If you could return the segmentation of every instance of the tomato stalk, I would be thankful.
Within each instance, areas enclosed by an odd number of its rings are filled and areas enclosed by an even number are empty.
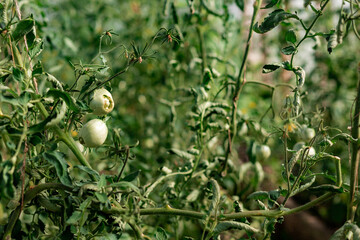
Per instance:
[[[228,140],[229,141],[228,146],[225,157],[225,160],[222,167],[221,172],[225,171],[227,167],[227,163],[229,156],[231,152],[231,148],[237,128],[236,127],[236,119],[237,105],[240,93],[245,83],[245,79],[243,78],[243,74],[247,60],[248,55],[250,47],[251,40],[252,38],[253,28],[257,14],[260,9],[262,1],[263,0],[256,0],[253,6],[253,13],[249,30],[247,42],[242,62],[236,82],[235,90],[232,101],[233,101],[231,116],[231,132],[230,136]]]
[[[354,204],[355,198],[356,187],[358,183],[358,172],[360,155],[359,146],[359,142],[355,140],[352,144],[351,166],[350,167],[350,193],[348,203],[347,215],[347,219],[353,222],[354,220],[357,205]],[[360,103],[360,62],[358,68],[358,78],[357,93],[355,101],[355,109],[353,115],[351,131],[351,134],[354,139],[358,138],[359,132],[359,125]]]

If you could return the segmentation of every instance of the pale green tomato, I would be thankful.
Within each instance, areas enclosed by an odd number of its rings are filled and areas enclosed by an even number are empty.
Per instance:
[[[271,149],[266,145],[257,145],[256,143],[255,148],[253,146],[253,153],[255,153],[256,158],[258,161],[265,160],[269,158],[271,154]]]
[[[94,92],[93,98],[91,99],[89,107],[93,110],[93,114],[100,116],[106,115],[112,111],[114,107],[114,102],[111,93],[104,88],[100,88],[102,89],[96,89]]]
[[[304,147],[305,147],[305,143],[303,142],[299,142],[294,145],[293,150],[298,151]],[[309,148],[308,156],[311,157],[315,156],[316,152],[314,148],[312,147]]]
[[[81,129],[79,133],[79,140],[81,144],[82,144],[86,147],[97,147],[101,145],[105,142],[108,133],[108,129],[105,123],[101,120],[97,119],[93,119],[86,123]]]
[[[308,128],[307,126],[303,126],[301,129],[301,139],[305,141],[306,142],[310,141],[311,139],[315,137],[315,130],[312,128]]]

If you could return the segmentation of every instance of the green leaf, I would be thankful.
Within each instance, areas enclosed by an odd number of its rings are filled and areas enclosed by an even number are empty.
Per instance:
[[[19,69],[15,67],[12,68],[13,79],[18,82],[22,82],[24,78],[24,73]]]
[[[285,12],[283,9],[277,9],[269,14],[259,26],[257,22],[254,26],[254,31],[261,34],[265,33],[271,30],[277,26],[283,21],[287,19],[292,18],[299,19],[297,15],[290,13]]]
[[[314,176],[311,180],[303,185],[302,185],[294,191],[292,193],[291,191],[290,197],[291,197],[301,192],[306,190],[307,189],[315,182],[316,178],[316,176]]]
[[[330,240],[340,240],[347,239],[346,236],[349,233],[347,232],[352,232],[353,234],[352,239],[355,240],[360,240],[360,228],[355,224],[354,223],[346,222],[343,226],[336,231],[331,237]]]
[[[82,214],[82,212],[78,211],[74,211],[70,217],[70,219],[69,217],[66,221],[66,223],[70,225],[75,224],[77,224],[81,218]]]
[[[166,232],[163,228],[159,227],[158,227],[156,232],[155,235],[155,239],[158,240],[167,240],[168,238]]]
[[[55,167],[56,172],[59,178],[61,183],[68,186],[72,186],[71,180],[68,174],[67,168],[67,164],[64,158],[64,154],[63,154],[59,152],[55,151],[53,152],[44,152],[42,155],[44,158],[46,160]]]
[[[69,108],[70,109],[76,113],[80,112],[79,111],[79,110],[71,97],[68,93],[57,89],[51,89],[47,92],[47,96],[52,96],[56,98],[60,98],[63,99]]]
[[[291,55],[295,52],[296,52],[297,49],[293,46],[288,46],[283,48],[282,47],[281,52],[286,55]]]
[[[297,40],[296,34],[294,30],[290,29],[289,32],[288,30],[285,36],[286,41],[291,43],[295,44]]]
[[[50,122],[51,118],[46,118],[45,120],[37,124],[35,124],[29,127],[29,133],[32,134],[43,131],[45,128],[47,123]]]
[[[255,192],[251,194],[247,197],[248,199],[261,200],[269,199],[269,193],[265,191],[258,191],[256,192]]]
[[[43,74],[44,70],[43,71],[43,67],[40,60],[38,63],[37,62],[33,68],[32,74],[33,78],[34,76]]]
[[[105,187],[107,183],[106,179],[106,175],[105,174],[101,174],[103,175],[100,175],[100,179],[97,185],[99,189]]]
[[[118,183],[113,183],[109,185],[112,187],[113,187],[125,190],[129,189],[129,188],[136,192],[137,194],[141,195],[140,190],[139,188],[132,183],[130,182],[116,182]]]
[[[129,174],[122,179],[120,180],[123,181],[130,182],[136,179],[139,174],[141,171],[142,170],[138,170],[136,171],[135,171]]]
[[[42,52],[44,43],[43,42],[40,38],[36,38],[34,41],[33,45],[29,48],[29,52],[28,52],[31,59],[32,59],[37,56]]]
[[[266,2],[268,3],[265,5],[266,6],[260,9],[265,9],[270,8],[274,6],[278,3],[279,0],[267,0]]]
[[[281,63],[276,63],[268,64],[264,65],[263,68],[262,73],[269,73],[274,71],[278,69],[278,68],[282,68],[286,70],[291,70],[291,66],[289,61],[285,61]]]
[[[84,171],[89,174],[93,175],[96,179],[97,180],[101,179],[100,178],[99,173],[96,171],[92,169],[91,169],[88,167],[80,165],[75,165],[74,168],[77,168],[83,171]]]
[[[95,192],[95,195],[100,202],[102,203],[106,203],[108,200],[107,195],[104,193]]]
[[[215,228],[213,232],[216,236],[217,235],[222,232],[231,229],[235,229],[244,230],[247,232],[251,233],[255,233],[259,232],[259,230],[247,224],[235,221],[223,221],[219,223],[218,223]]]
[[[187,152],[181,150],[175,149],[170,149],[169,152],[171,154],[177,155],[179,157],[187,160],[191,160],[194,159],[194,156],[191,154]]]
[[[272,64],[267,64],[263,66],[262,74],[263,73],[269,73],[274,71],[281,67],[283,67],[283,64],[281,63],[274,63]]]
[[[244,0],[236,0],[235,2],[238,7],[239,7],[241,11],[244,11]]]
[[[221,194],[220,193],[220,189],[219,185],[215,179],[211,179],[209,183],[211,184],[212,194],[213,194],[211,203],[209,209],[210,214],[214,209],[218,209],[217,208],[220,203]]]
[[[13,165],[11,161],[10,160],[0,163],[0,169],[2,169],[2,171],[0,173],[0,182],[2,183],[2,187],[0,189],[1,196],[5,198],[10,199],[14,198],[15,190],[14,186],[13,185],[13,173],[11,173],[11,170]]]
[[[82,203],[81,204],[79,207],[79,209],[83,211],[84,210],[89,206],[92,200],[92,197],[89,197]]]
[[[35,22],[33,18],[27,18],[18,22],[13,33],[12,34],[13,39],[16,41],[20,40],[21,38],[31,31],[35,24]]]

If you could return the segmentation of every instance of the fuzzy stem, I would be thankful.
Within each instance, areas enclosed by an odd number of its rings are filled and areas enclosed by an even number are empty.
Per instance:
[[[355,196],[356,188],[358,181],[359,155],[360,154],[359,147],[359,143],[357,142],[353,142],[352,145],[351,168],[350,166],[350,193],[349,197],[347,215],[347,219],[353,222],[355,217],[356,205],[354,205]],[[355,105],[355,110],[354,110],[352,123],[351,134],[353,138],[358,138],[359,130],[359,125],[360,103],[360,62],[358,68],[359,73],[358,80],[357,93]]]
[[[64,185],[60,183],[46,183],[35,186],[34,188],[33,188],[27,191],[24,196],[24,203],[23,201],[24,206],[34,198],[41,192],[45,190],[52,189],[60,189],[64,190],[71,191],[74,189],[72,188]],[[22,211],[21,210],[21,205],[19,205],[11,214],[3,236],[3,240],[8,239],[11,235],[14,226]]]
[[[229,156],[231,152],[231,147],[234,140],[234,135],[235,137],[237,129],[236,126],[236,116],[238,99],[241,91],[245,83],[244,80],[242,82],[242,78],[244,70],[246,64],[251,42],[253,30],[253,28],[257,14],[260,9],[262,1],[263,0],[256,0],[253,6],[253,13],[249,30],[246,47],[239,72],[236,82],[235,90],[232,101],[233,103],[231,115],[231,132],[228,147],[225,156],[225,160],[222,167],[221,172],[225,171],[227,167],[227,163]]]

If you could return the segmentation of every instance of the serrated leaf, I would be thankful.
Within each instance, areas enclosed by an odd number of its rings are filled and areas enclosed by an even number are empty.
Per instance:
[[[291,191],[290,197],[291,197],[299,193],[304,191],[310,187],[315,181],[316,180],[316,176],[314,176],[310,181],[303,185],[302,185],[294,191],[292,193]]]
[[[52,151],[54,152],[44,152],[42,155],[45,160],[46,160],[55,167],[55,169],[61,183],[68,186],[72,186],[71,180],[68,174],[67,168],[67,164],[64,158],[64,154],[61,153],[57,151]]]
[[[88,197],[85,201],[80,204],[79,209],[83,211],[84,210],[89,206],[92,200],[92,197]]]
[[[174,149],[170,149],[169,152],[171,154],[177,155],[178,157],[188,160],[193,160],[194,158],[195,157],[191,154],[187,152],[180,150],[176,149],[172,148]]]
[[[82,214],[82,212],[78,211],[74,211],[70,217],[70,219],[69,217],[66,221],[66,223],[70,225],[78,223],[81,218]]]
[[[12,70],[12,75],[14,80],[18,82],[22,82],[24,78],[24,73],[19,69],[15,67],[13,67]]]
[[[268,0],[266,5],[262,8],[260,9],[265,9],[270,8],[274,6],[278,3],[279,0]]]
[[[44,44],[42,40],[40,38],[36,38],[34,41],[33,45],[29,48],[29,52],[28,53],[31,59],[32,58],[33,58],[37,56],[42,52],[43,48],[43,44]]]
[[[98,172],[92,169],[91,169],[88,167],[80,165],[75,165],[74,168],[77,168],[83,171],[84,171],[89,174],[94,176],[97,179],[95,180],[99,180],[100,177]]]
[[[206,110],[204,117],[204,119],[205,119],[215,114],[216,115],[227,116],[227,111],[222,108],[221,108],[215,107],[217,108],[211,108]]]
[[[118,182],[110,184],[111,187],[117,188],[125,190],[130,188],[131,189],[137,193],[137,194],[141,195],[140,190],[138,187],[133,184],[134,183],[129,182],[121,181],[123,182]]]
[[[286,70],[291,70],[291,66],[289,62],[287,61],[283,61],[285,62],[279,63],[266,64],[263,66],[262,73],[269,73],[274,71],[278,69],[279,68],[284,68]]]
[[[350,230],[353,234],[353,240],[360,240],[360,229],[356,224],[348,222],[346,222],[343,226],[336,231],[331,237],[330,240],[342,240],[346,239],[346,235]]]
[[[106,203],[108,199],[106,194],[104,193],[94,192],[96,193],[94,193],[98,200],[102,203]]]
[[[283,48],[282,47],[281,52],[286,55],[292,55],[295,51],[296,53],[296,48],[293,46],[288,46]]]
[[[163,228],[159,227],[158,227],[156,232],[155,235],[155,239],[158,240],[167,240],[168,238],[166,232]]]
[[[33,68],[32,74],[33,78],[34,76],[43,74],[44,70],[43,72],[43,67],[40,61],[38,63],[37,62]]]
[[[21,38],[31,31],[35,24],[35,22],[33,18],[27,18],[22,20],[17,23],[14,31],[12,34],[13,39],[16,41],[20,40]]]
[[[260,25],[259,26],[257,22],[254,26],[254,31],[261,34],[265,33],[271,30],[277,26],[283,21],[287,19],[292,18],[299,19],[297,15],[290,13],[285,12],[283,9],[278,9],[276,10],[275,10],[268,15]]]
[[[262,200],[269,199],[269,195],[268,192],[264,191],[259,191],[255,192],[251,194],[247,197],[247,199]]]
[[[78,109],[70,95],[66,92],[56,89],[50,89],[47,93],[46,95],[48,96],[52,96],[56,98],[60,98],[64,100],[66,104],[69,108],[70,109],[76,113],[80,112],[79,111],[79,109]]]
[[[221,197],[220,193],[220,189],[219,185],[215,179],[211,179],[209,183],[211,184],[212,194],[213,194],[211,203],[209,209],[210,214],[214,209],[217,209],[217,207],[220,203],[220,197]]]
[[[300,158],[303,152],[303,149],[298,150],[295,154],[294,153],[291,159],[289,161],[288,165],[290,173],[291,173],[293,168],[297,162]]]
[[[295,31],[291,29],[292,30],[287,31],[285,37],[286,41],[294,44],[296,43],[297,39]]]
[[[274,71],[281,67],[283,67],[283,64],[281,63],[275,63],[271,64],[266,64],[263,66],[262,73],[269,73]]]
[[[244,230],[247,232],[251,233],[255,233],[259,232],[259,230],[247,224],[239,222],[233,221],[223,221],[219,223],[218,223],[213,232],[214,232],[215,235],[217,235],[222,232],[231,229],[235,229]]]

